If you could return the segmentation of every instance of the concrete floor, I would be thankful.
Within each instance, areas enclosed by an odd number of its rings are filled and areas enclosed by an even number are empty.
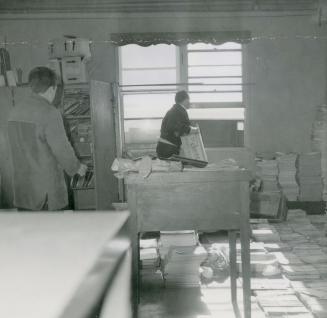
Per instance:
[[[226,284],[219,286],[214,284],[211,286],[202,286],[201,288],[165,289],[148,289],[142,291],[141,302],[139,310],[139,318],[212,318],[217,317],[228,318],[243,317],[238,312],[242,312],[242,301],[241,288],[238,294],[240,302],[240,307],[234,310],[231,303],[229,286]],[[258,306],[253,296],[252,307],[252,318],[261,318],[265,317],[264,313]]]
[[[232,318],[238,318],[242,317],[242,292],[240,279],[238,282],[238,296],[239,308],[233,308],[231,301],[229,283],[229,278],[223,283],[214,282],[209,285],[203,286],[199,288],[191,288],[167,289],[161,286],[143,286],[141,292],[141,300],[139,308],[139,318],[207,318],[211,317]],[[327,266],[327,262],[322,259],[319,264],[313,264],[317,269],[317,273],[320,277],[309,281],[309,283],[326,285],[326,286],[318,286],[316,290],[312,286],[303,292],[303,286],[299,289],[293,288],[292,281],[286,278],[283,272],[276,276],[268,277],[267,286],[258,286],[253,278],[252,281],[252,318],[275,317],[284,318],[288,317],[297,318],[327,318]],[[325,253],[327,258],[327,240],[325,237],[324,227],[327,222],[323,220],[311,222],[310,216],[299,226],[297,222],[289,221],[273,226],[282,238],[285,230],[290,231],[290,229],[299,235],[303,235],[303,239],[307,240],[307,244],[316,244],[320,249],[320,253]],[[303,229],[303,224],[307,227],[313,225],[318,230],[300,234],[296,232],[302,227]],[[281,245],[291,245],[293,257],[289,258],[289,264],[292,265],[295,252],[294,247],[294,242],[284,242],[281,238]],[[298,279],[296,284],[308,284],[308,281],[304,280]],[[319,294],[319,297],[314,297],[315,292]],[[281,283],[277,288],[272,286]],[[215,241],[221,241],[221,237],[219,238]],[[308,301],[305,297],[311,297]],[[302,263],[308,265],[307,261]],[[252,275],[258,278],[257,274]],[[322,239],[323,243],[319,243]]]

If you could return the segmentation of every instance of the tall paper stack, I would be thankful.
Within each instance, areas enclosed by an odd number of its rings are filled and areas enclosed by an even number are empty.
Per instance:
[[[278,177],[279,183],[281,187],[284,194],[289,201],[297,201],[299,193],[299,189],[298,185],[296,181],[296,164],[297,154],[287,154],[279,153],[277,158],[279,175]]]
[[[190,231],[164,231],[160,233],[160,239],[161,245],[159,249],[163,265],[162,268],[165,282],[167,287],[195,287],[199,286],[200,277],[199,274],[199,270],[201,263],[207,258],[207,252],[200,244],[199,246],[197,231],[192,230]]]
[[[148,239],[144,240],[140,240],[140,251],[141,271],[141,275],[142,283],[145,284],[158,285],[163,284],[163,279],[161,271],[159,270],[160,260],[158,252],[158,244],[156,239]]]
[[[198,287],[200,283],[200,279],[199,270],[201,264],[205,261],[207,257],[207,253],[205,249],[201,246],[186,246],[182,247],[171,247],[166,259],[164,267],[164,276],[166,287]]]
[[[262,181],[262,190],[265,192],[274,192],[279,191],[277,178],[278,176],[278,170],[277,161],[275,160],[258,160],[257,163],[257,175]]]
[[[321,174],[321,154],[318,152],[313,152],[311,153],[300,154],[298,160],[298,179],[300,187],[299,201],[321,201],[323,188]]]

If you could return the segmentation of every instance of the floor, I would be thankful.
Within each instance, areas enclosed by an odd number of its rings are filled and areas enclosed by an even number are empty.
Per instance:
[[[253,241],[261,243],[267,256],[274,257],[275,261],[267,265],[264,260],[256,261],[256,251],[251,246],[251,265],[253,273],[251,282],[252,296],[252,318],[266,317],[319,318],[327,318],[327,239],[325,235],[325,228],[327,221],[326,215],[313,215],[307,216],[305,212],[300,210],[289,210],[287,221],[275,224],[269,223],[265,220],[252,220],[251,223]],[[168,289],[161,286],[143,286],[141,293],[141,302],[139,308],[139,318],[201,318],[218,317],[227,318],[242,317],[242,299],[241,278],[238,282],[238,290],[239,308],[233,308],[230,299],[229,278],[222,283],[212,282],[199,288]],[[203,236],[204,244],[209,246],[225,239],[222,233],[211,233]],[[265,275],[262,274],[265,268]]]

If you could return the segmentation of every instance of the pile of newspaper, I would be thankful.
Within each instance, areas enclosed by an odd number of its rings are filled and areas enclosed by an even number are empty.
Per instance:
[[[275,192],[279,191],[278,182],[278,170],[277,161],[275,160],[268,160],[264,159],[260,160],[258,158],[256,162],[257,170],[257,176],[261,181],[261,190],[265,192]]]
[[[175,231],[173,232],[161,232],[161,241],[160,254],[163,261],[162,268],[166,287],[198,287],[200,283],[200,277],[199,273],[200,265],[207,259],[207,252],[199,243],[197,233],[194,231]]]
[[[163,284],[163,279],[162,274],[159,267],[160,265],[160,259],[158,251],[158,243],[157,239],[141,239],[140,242],[140,252],[141,272],[141,276],[142,284],[161,285]]]
[[[300,201],[321,201],[323,188],[321,174],[321,154],[318,152],[314,152],[310,153],[300,154],[298,160],[298,175],[297,175],[300,187],[300,191],[299,198]]]
[[[299,189],[298,185],[296,181],[296,166],[297,154],[289,154],[279,153],[277,158],[279,175],[278,176],[279,184],[284,194],[289,201],[297,201],[299,193]]]

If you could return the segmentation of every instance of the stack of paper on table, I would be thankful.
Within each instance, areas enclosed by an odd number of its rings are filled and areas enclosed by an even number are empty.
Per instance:
[[[285,154],[279,153],[277,158],[279,175],[278,176],[279,183],[281,187],[284,194],[289,201],[297,201],[299,193],[299,189],[298,185],[296,181],[296,164],[297,154]]]
[[[275,160],[257,160],[257,177],[262,180],[262,184],[261,189],[262,191],[267,192],[279,191],[278,182],[278,170],[277,161]]]
[[[201,246],[185,246],[183,247],[171,247],[167,256],[163,267],[163,271],[166,287],[198,287],[200,283],[199,272],[200,265],[205,261],[207,257],[207,253],[205,249]]]
[[[298,160],[298,177],[300,188],[299,201],[322,201],[322,190],[323,192],[321,165],[321,154],[317,152],[311,152],[313,153],[300,154]]]

